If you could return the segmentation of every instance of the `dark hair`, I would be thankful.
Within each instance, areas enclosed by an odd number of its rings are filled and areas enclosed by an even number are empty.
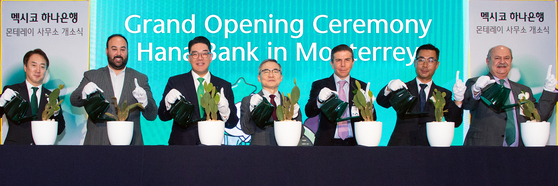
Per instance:
[[[112,34],[114,35],[110,35],[107,40],[106,44],[106,48],[108,48],[108,44],[110,40],[114,37],[122,37],[126,42],[126,46],[128,46],[128,42],[127,40],[123,35],[119,34]]]
[[[333,64],[334,60],[334,54],[341,51],[349,51],[351,54],[351,58],[354,58],[353,49],[348,46],[344,44],[340,44],[342,45],[339,45],[335,47],[331,50],[331,54],[330,59]]]
[[[27,66],[29,58],[34,54],[36,54],[41,55],[46,61],[46,65],[48,69],[49,65],[49,60],[45,52],[43,51],[39,48],[32,50],[27,52],[24,56],[23,61],[24,65]]]
[[[434,46],[435,45],[430,44],[427,44],[420,46],[416,51],[417,56],[421,50],[434,50],[436,53],[436,57],[439,61],[439,51],[440,53],[439,49]],[[418,56],[415,57],[418,58]]]
[[[199,37],[196,37],[190,41],[189,40],[188,47],[189,52],[193,45],[194,45],[198,43],[202,43],[207,45],[210,52],[211,50],[211,46],[210,42],[206,37],[202,36],[197,36]]]
[[[267,59],[263,61],[262,61],[260,65],[259,66],[258,72],[259,70],[260,72],[263,65],[264,64],[268,62],[276,63],[279,67],[280,69],[278,70],[282,70],[281,64],[280,64],[274,59]]]

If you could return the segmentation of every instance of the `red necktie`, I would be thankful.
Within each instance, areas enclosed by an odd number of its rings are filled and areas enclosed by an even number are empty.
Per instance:
[[[270,103],[274,106],[274,110],[272,116],[274,121],[278,120],[277,119],[276,111],[277,107],[276,103],[274,99],[276,96],[274,95],[269,95],[270,99]]]

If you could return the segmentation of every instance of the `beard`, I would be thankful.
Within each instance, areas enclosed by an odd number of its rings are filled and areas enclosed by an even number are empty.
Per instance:
[[[124,58],[121,56],[115,56],[115,57],[111,59],[110,56],[107,56],[107,57],[109,64],[110,67],[116,70],[120,70],[124,68],[125,67],[126,67],[128,58]],[[116,64],[115,59],[118,59],[116,58],[120,58],[122,62],[121,63],[120,65]]]

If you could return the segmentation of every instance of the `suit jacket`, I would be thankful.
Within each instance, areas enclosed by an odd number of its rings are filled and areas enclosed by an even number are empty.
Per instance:
[[[242,128],[243,132],[251,135],[251,141],[250,145],[278,146],[277,145],[274,134],[274,126],[269,126],[264,130],[263,130],[256,126],[255,122],[252,119],[250,109],[250,100],[253,95],[243,97],[241,104],[241,116],[240,121]],[[295,121],[302,121],[302,114],[299,108],[298,115]],[[263,99],[266,99],[262,91],[258,93]],[[282,98],[279,103],[276,103],[278,106],[282,104]],[[269,121],[273,121],[273,117],[269,117]],[[304,130],[301,131],[304,132]]]
[[[158,112],[159,118],[163,121],[167,121],[172,119],[170,113],[166,110],[165,103],[165,98],[170,90],[175,89],[179,91],[183,95],[186,100],[191,102],[195,107],[194,113],[192,118],[193,120],[200,119],[200,110],[195,86],[192,74],[192,70],[190,72],[171,77],[169,79],[164,91]],[[173,121],[172,131],[169,140],[169,145],[196,145],[200,144],[197,125],[190,127],[184,128],[175,122]],[[234,128],[238,122],[238,118],[236,114],[236,107],[234,103],[234,97],[230,83],[218,77],[211,74],[210,82],[215,86],[217,91],[224,87],[225,98],[226,97],[229,103],[230,114],[229,118],[225,123],[226,128]],[[218,111],[218,119],[221,120],[221,116]]]
[[[317,106],[317,102],[318,96],[321,90],[325,87],[335,91],[336,89],[336,84],[333,75],[330,77],[318,80],[312,83],[312,87],[310,92],[310,96],[308,102],[305,107],[305,112],[308,118],[313,117],[319,115],[319,125],[315,137],[314,145],[319,146],[332,146],[334,143],[334,137],[336,129],[337,123],[335,122],[330,122],[326,117],[322,115],[321,110]],[[356,86],[355,82],[358,81],[362,85],[366,85],[366,83],[351,77],[349,86],[348,109],[350,109],[354,106],[353,99],[354,95],[353,90],[355,90]],[[353,134],[354,137],[354,122],[362,121],[362,118],[356,118],[350,120],[352,128]],[[374,118],[376,118],[376,113],[374,110]],[[356,144],[349,144],[351,145],[357,145]]]
[[[475,83],[479,77],[475,77],[468,80],[466,84],[467,88],[464,96],[463,105],[464,109],[470,110],[471,116],[471,124],[464,143],[465,146],[502,146],[504,141],[505,128],[507,119],[506,111],[499,112],[490,108],[480,100],[474,100],[471,88]],[[541,117],[541,121],[546,121],[551,117],[553,109],[558,99],[558,94],[545,91],[543,91],[540,99],[540,103],[537,103],[530,88],[524,85],[511,81],[509,81],[515,102],[518,103],[518,96],[522,90],[529,93],[531,95],[529,99],[534,103]],[[519,123],[525,122],[526,118],[520,115],[516,115],[518,127],[520,127]],[[521,130],[519,130],[518,146],[523,146],[523,142],[521,140]],[[515,107],[516,114],[520,113],[519,107]],[[488,76],[492,79],[494,79],[493,75],[489,73]]]
[[[32,135],[31,126],[31,121],[22,122],[18,123],[8,118],[8,122],[9,128],[4,144],[7,145],[15,144],[16,145],[33,145],[34,143]],[[17,84],[11,85],[4,87],[3,92],[8,88],[19,93],[22,98],[30,103],[29,95],[28,93],[27,84],[24,82]],[[42,86],[40,98],[39,106],[37,110],[37,117],[33,120],[40,121],[41,119],[41,115],[45,108],[45,106],[48,101],[45,95],[50,95],[51,91],[50,91]],[[55,119],[58,123],[58,135],[62,133],[65,128],[65,122],[62,109],[61,108],[58,114],[59,115],[51,117],[51,119]],[[32,115],[31,107],[29,106],[25,115],[26,116]],[[0,116],[5,114],[4,108],[0,107]]]
[[[147,120],[151,121],[155,120],[157,116],[157,106],[148,83],[148,77],[145,75],[131,68],[126,67],[124,81],[122,91],[118,103],[119,107],[126,100],[128,105],[130,105],[138,102],[132,94],[135,87],[134,79],[137,78],[138,83],[146,92],[148,100],[148,103],[145,109],[138,108],[131,110],[126,121],[134,121],[134,130],[131,145],[143,145],[143,139],[141,131],[140,118],[140,112]],[[85,104],[85,99],[82,99],[82,92],[84,87],[90,82],[94,82],[103,92],[105,99],[111,103],[107,112],[116,115],[115,107],[111,98],[115,96],[108,66],[95,70],[90,70],[84,73],[84,76],[80,84],[72,94],[70,99],[72,106],[81,107]],[[105,122],[94,123],[91,119],[88,119],[87,124],[87,133],[84,141],[84,145],[110,145]]]
[[[458,107],[452,99],[452,93],[448,90],[442,87],[438,86],[433,82],[427,95],[428,99],[425,105],[423,112],[428,114],[414,115],[410,115],[398,114],[397,116],[396,125],[387,146],[412,146],[416,145],[429,146],[429,144],[426,132],[426,122],[436,121],[435,116],[435,106],[428,100],[433,95],[435,89],[441,92],[446,92],[445,100],[446,104],[443,109],[449,111],[443,114],[446,121],[454,122],[456,127],[460,126],[462,122],[463,109]],[[417,80],[415,79],[405,83],[410,93],[417,98],[417,102],[411,112],[420,112],[420,104]],[[389,102],[389,100],[392,94],[388,94],[388,96],[384,96],[386,87],[383,87],[379,93],[376,100],[379,105],[383,107],[388,108],[392,106]]]

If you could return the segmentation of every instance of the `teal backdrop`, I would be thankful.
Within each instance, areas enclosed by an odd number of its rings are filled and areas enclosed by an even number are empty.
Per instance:
[[[375,95],[392,79],[400,79],[406,82],[415,78],[415,69],[411,61],[416,48],[423,44],[430,43],[440,48],[440,65],[433,78],[435,83],[450,90],[455,82],[455,71],[463,71],[464,61],[463,1],[432,0],[426,1],[404,0],[387,1],[383,0],[349,1],[258,1],[254,0],[232,1],[165,1],[147,0],[127,1],[91,0],[90,70],[107,66],[105,50],[106,39],[110,34],[119,33],[127,37],[129,44],[129,56],[128,67],[135,69],[147,75],[157,105],[162,98],[163,91],[169,77],[190,71],[191,67],[184,55],[187,51],[188,41],[197,36],[206,36],[214,45],[215,58],[210,66],[210,73],[233,83],[242,76],[249,83],[257,85],[259,91],[261,87],[257,79],[258,65],[265,59],[269,58],[268,49],[279,50],[277,59],[283,68],[283,81],[279,90],[283,92],[291,92],[294,77],[301,91],[300,105],[302,109],[307,103],[312,82],[332,75],[333,71],[329,62],[329,49],[341,44],[356,46],[354,52],[356,61],[350,76],[371,83],[371,89]],[[170,134],[172,122],[150,121],[142,119],[142,128],[145,145],[166,145]],[[382,137],[380,145],[386,145],[394,128],[396,116],[392,108],[386,109],[375,104],[379,121],[384,122]],[[253,90],[246,88],[235,88],[235,103],[239,101]],[[463,129],[460,127],[455,130],[453,145],[462,145]],[[262,20],[273,25],[271,29],[260,21],[255,29],[257,20]],[[251,50],[258,47],[248,59],[248,44]],[[426,34],[420,20],[426,26],[430,23]],[[316,55],[309,55],[314,44]],[[182,28],[176,33],[176,23]],[[233,47],[242,47],[244,52],[237,48],[233,53]],[[151,56],[147,51],[152,44]],[[308,119],[303,111],[303,120]],[[380,21],[379,28],[374,21]],[[173,51],[169,55],[169,49],[174,47]],[[347,22],[346,33],[343,25]],[[287,32],[283,26],[286,21]],[[235,22],[238,27],[234,33]],[[232,31],[226,35],[227,29]],[[278,22],[279,30],[275,29]],[[286,59],[282,58],[286,52]]]

